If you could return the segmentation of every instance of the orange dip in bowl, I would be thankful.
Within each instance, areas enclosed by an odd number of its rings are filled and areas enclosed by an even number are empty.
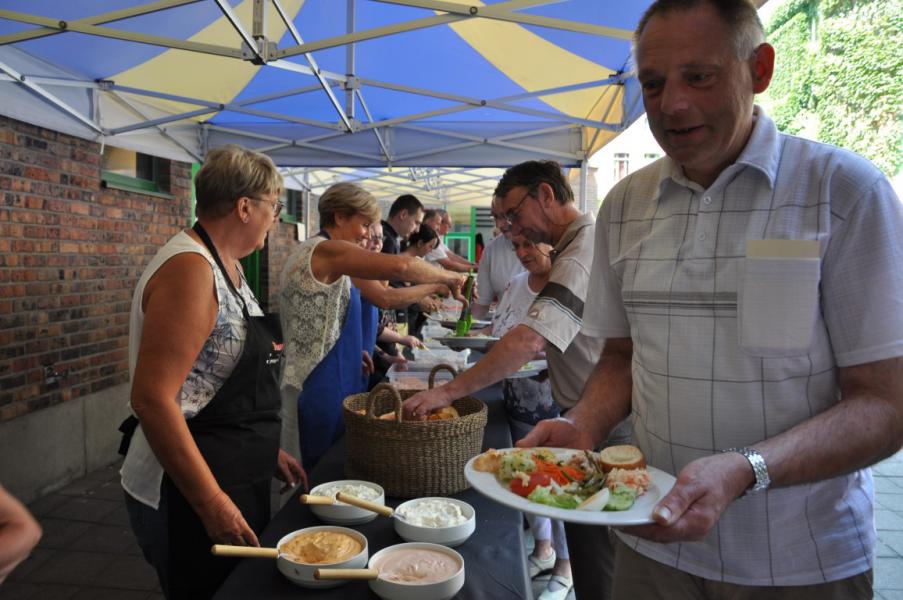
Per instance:
[[[340,532],[323,530],[298,534],[283,544],[279,549],[280,553],[293,562],[308,564],[331,564],[345,561],[358,554],[364,549],[360,541],[351,536]]]

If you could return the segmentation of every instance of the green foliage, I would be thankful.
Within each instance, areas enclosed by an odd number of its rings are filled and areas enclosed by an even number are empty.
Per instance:
[[[801,135],[850,149],[869,158],[890,176],[899,172],[903,163],[903,39],[903,0],[792,0],[775,12],[767,28],[769,39],[777,51],[775,75],[768,92],[760,100],[782,131]]]
[[[812,135],[806,126],[813,118],[813,108],[816,102],[813,93],[816,55],[809,50],[810,23],[805,13],[799,12],[786,19],[782,24],[770,37],[776,51],[775,75],[769,88],[767,98],[762,100],[766,105],[766,109],[780,130],[791,134]]]

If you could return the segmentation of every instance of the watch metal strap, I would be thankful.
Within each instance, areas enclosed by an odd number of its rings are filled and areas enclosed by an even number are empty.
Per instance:
[[[768,472],[766,463],[762,454],[753,448],[749,447],[736,447],[723,450],[722,452],[735,452],[744,456],[748,461],[752,467],[755,478],[755,483],[742,495],[754,494],[766,490],[770,485],[771,481]]]

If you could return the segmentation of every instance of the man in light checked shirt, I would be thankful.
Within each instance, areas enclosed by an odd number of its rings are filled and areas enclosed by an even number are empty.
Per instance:
[[[575,408],[564,418],[542,422],[521,445],[591,448],[629,412],[634,439],[651,465],[677,475],[677,485],[656,504],[653,524],[620,529],[613,594],[615,598],[871,599],[875,553],[874,494],[870,465],[900,450],[903,436],[903,210],[886,177],[864,158],[837,148],[782,134],[754,100],[771,82],[775,51],[767,43],[754,7],[744,0],[661,0],[651,6],[635,32],[636,62],[651,130],[668,156],[618,182],[605,200],[597,223],[594,260],[582,332],[607,339],[604,350]]]

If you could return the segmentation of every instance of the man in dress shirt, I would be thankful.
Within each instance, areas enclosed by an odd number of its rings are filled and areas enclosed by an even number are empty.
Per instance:
[[[753,598],[834,599],[871,598],[875,543],[871,464],[895,453],[903,442],[903,256],[903,209],[885,176],[869,162],[845,150],[781,134],[753,98],[769,86],[775,50],[767,44],[755,8],[744,0],[661,0],[650,7],[635,33],[637,70],[651,130],[667,156],[618,182],[603,203],[596,232],[595,255],[583,333],[607,338],[604,351],[576,407],[565,418],[542,422],[522,444],[587,448],[602,438],[630,412],[634,438],[651,465],[677,475],[677,483],[654,508],[654,523],[620,530],[614,584],[614,598]]]
[[[418,230],[423,220],[424,210],[422,203],[414,196],[410,194],[405,194],[398,197],[390,207],[388,218],[382,221],[384,239],[382,253],[399,254],[401,250],[401,242],[408,239],[410,235]]]

